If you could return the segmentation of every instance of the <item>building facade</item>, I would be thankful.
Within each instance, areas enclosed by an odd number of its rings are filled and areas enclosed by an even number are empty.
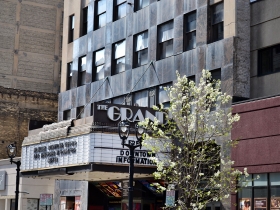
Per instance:
[[[40,195],[43,194],[49,194],[47,195],[53,194],[55,187],[55,182],[48,179],[39,179],[35,180],[29,176],[29,178],[25,177],[20,177],[19,192],[20,190],[19,197],[19,202],[18,204],[19,210],[46,210],[46,206],[40,206]],[[16,173],[16,164],[11,164],[9,159],[2,159],[0,162],[0,210],[10,210],[15,208]],[[51,210],[51,206],[47,206],[47,210]],[[16,160],[20,160],[20,158],[16,158]]]
[[[0,3],[0,98],[0,144],[4,146],[0,150],[0,158],[7,158],[5,146],[12,142],[16,142],[21,145],[23,137],[28,135],[28,130],[40,127],[44,124],[57,121],[57,94],[60,88],[60,79],[62,40],[63,0],[52,0],[48,1],[38,0],[27,0],[23,1],[7,0],[1,0]]]
[[[251,33],[250,46],[250,56],[251,60],[250,69],[250,100],[245,101],[233,104],[233,113],[238,113],[241,118],[232,131],[232,139],[238,139],[239,143],[232,153],[232,157],[235,161],[235,167],[240,169],[247,168],[251,178],[255,180],[248,182],[248,187],[243,187],[241,191],[236,195],[232,196],[232,203],[236,203],[238,206],[232,206],[232,209],[276,209],[280,207],[279,191],[280,173],[279,164],[279,139],[278,122],[280,121],[279,114],[279,94],[280,58],[279,47],[280,39],[278,27],[280,19],[279,8],[280,10],[280,2],[269,0],[263,1],[251,0],[250,13],[250,29]],[[257,179],[258,175],[261,178]]]

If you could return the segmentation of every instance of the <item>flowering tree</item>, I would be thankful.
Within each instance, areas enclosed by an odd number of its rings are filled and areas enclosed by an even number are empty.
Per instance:
[[[166,89],[170,98],[170,108],[168,108],[169,117],[164,125],[160,124],[158,120],[152,121],[146,119],[141,124],[149,130],[144,139],[144,146],[149,149],[154,153],[161,154],[154,159],[157,165],[157,170],[154,174],[156,179],[162,179],[169,183],[175,184],[178,191],[178,198],[175,204],[179,209],[187,210],[192,209],[201,209],[205,208],[207,203],[215,201],[219,201],[229,197],[230,193],[236,191],[236,182],[243,172],[236,170],[231,167],[234,162],[230,158],[230,149],[234,146],[236,141],[231,140],[230,133],[233,123],[239,120],[239,115],[232,115],[230,107],[231,96],[221,92],[219,80],[212,80],[211,75],[209,71],[203,70],[199,83],[197,87],[193,81],[188,80],[186,76],[181,77],[177,72],[177,82],[171,87]],[[164,111],[162,104],[161,107],[153,107],[158,110]],[[248,175],[245,169],[245,174]]]

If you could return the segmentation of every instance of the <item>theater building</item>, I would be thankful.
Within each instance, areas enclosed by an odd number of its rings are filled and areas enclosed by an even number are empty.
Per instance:
[[[147,117],[153,120],[155,116],[159,119],[164,119],[164,113],[154,111],[153,109],[140,107],[99,103],[94,103],[93,116],[77,120],[71,120],[63,121],[45,126],[41,129],[32,131],[29,136],[24,139],[22,147],[22,159],[21,174],[25,177],[29,177],[49,179],[53,182],[56,178],[53,200],[53,209],[126,209],[128,204],[128,168],[130,151],[122,146],[117,127],[118,122],[123,119],[129,119],[131,122],[131,126]],[[134,179],[134,201],[135,209],[159,209],[164,206],[165,199],[163,193],[158,192],[155,183],[165,186],[163,182],[153,180],[152,172],[155,171],[155,164],[152,158],[161,155],[151,153],[144,148],[134,150],[134,156],[135,170]],[[133,142],[137,141],[132,129],[128,141]]]

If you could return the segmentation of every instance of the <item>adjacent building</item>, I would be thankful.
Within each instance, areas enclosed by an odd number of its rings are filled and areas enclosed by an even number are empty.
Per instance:
[[[1,0],[0,3],[0,120],[0,145],[1,143],[0,156],[1,159],[7,157],[5,148],[9,143],[16,142],[21,145],[23,138],[28,135],[28,130],[41,127],[45,124],[51,123],[57,121],[57,104],[58,94],[60,87],[60,79],[62,40],[63,0],[52,0],[48,1],[38,0],[26,0],[22,1],[6,0]]]

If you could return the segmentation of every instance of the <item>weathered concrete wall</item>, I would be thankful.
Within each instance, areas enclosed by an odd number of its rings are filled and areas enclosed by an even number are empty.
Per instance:
[[[57,94],[45,93],[40,93],[31,91],[27,91],[5,88],[0,86],[0,146],[0,159],[7,158],[6,147],[9,143],[16,142],[18,146],[19,150],[17,155],[20,156],[21,152],[20,148],[23,139],[28,135],[29,121],[32,120],[53,122],[57,122]]]

